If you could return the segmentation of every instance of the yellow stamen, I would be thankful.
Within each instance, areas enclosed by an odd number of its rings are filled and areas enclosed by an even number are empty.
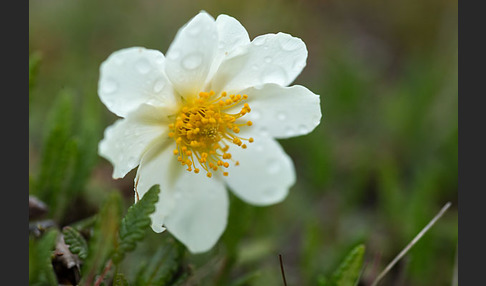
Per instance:
[[[240,118],[251,111],[250,107],[248,103],[244,103],[239,112],[235,113],[227,113],[233,108],[243,103],[241,102],[248,99],[248,95],[234,94],[227,95],[226,91],[217,96],[212,90],[208,92],[200,92],[194,97],[185,101],[177,114],[173,122],[169,124],[169,137],[175,140],[177,148],[173,150],[174,155],[178,155],[178,161],[190,172],[199,173],[201,168],[206,171],[207,177],[211,178],[214,173],[220,169],[229,167],[229,162],[226,160],[232,160],[232,155],[228,151],[232,144],[239,146],[246,150],[247,145],[242,143],[245,141],[251,143],[255,140],[251,137],[248,139],[237,136],[241,128],[252,125],[252,121],[241,122]],[[228,172],[223,172],[223,176],[228,176]],[[234,165],[239,165],[238,160]]]

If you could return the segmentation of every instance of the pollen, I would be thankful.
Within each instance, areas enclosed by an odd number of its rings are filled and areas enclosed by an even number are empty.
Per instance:
[[[229,94],[223,91],[219,96],[213,91],[208,92],[201,92],[196,96],[185,101],[177,114],[173,123],[169,124],[169,137],[175,141],[177,146],[173,151],[174,155],[178,156],[178,161],[190,172],[198,173],[202,170],[206,171],[206,176],[211,178],[214,172],[222,171],[223,176],[228,176],[228,172],[224,171],[224,168],[228,168],[232,160],[231,148],[238,148],[246,149],[247,145],[243,142],[254,143],[254,138],[244,138],[238,135],[239,131],[252,125],[252,121],[245,121],[241,118],[251,111],[249,104],[245,102],[249,96],[245,94]],[[240,165],[237,160],[234,165]]]

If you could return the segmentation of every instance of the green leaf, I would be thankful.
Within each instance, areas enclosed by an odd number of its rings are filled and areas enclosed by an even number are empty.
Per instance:
[[[50,210],[49,216],[57,220],[61,218],[68,198],[65,190],[67,189],[69,173],[77,152],[77,147],[76,142],[72,139],[73,113],[72,94],[63,91],[59,96],[47,122],[46,136],[44,140],[41,158],[40,169],[33,192],[37,197],[43,201],[49,206]]]
[[[365,249],[364,245],[360,244],[351,250],[339,267],[333,274],[329,283],[330,286],[344,286],[357,285],[361,272],[362,268]]]
[[[103,126],[100,124],[101,120],[100,116],[102,112],[100,108],[101,104],[98,97],[92,96],[87,94],[83,96],[82,108],[80,112],[80,118],[83,118],[77,123],[79,123],[76,134],[76,140],[78,148],[77,156],[74,165],[74,169],[72,178],[70,178],[69,189],[71,196],[75,196],[83,190],[84,186],[97,162],[98,158],[98,144],[102,137],[103,133]]]
[[[184,266],[183,259],[185,251],[185,247],[180,243],[171,237],[169,239],[165,241],[165,244],[159,247],[151,257],[152,257],[148,264],[142,264],[137,273],[135,281],[135,285],[176,285],[183,282],[191,272]]]
[[[52,252],[54,248],[58,232],[57,230],[53,229],[48,231],[38,240],[37,240],[32,237],[29,240],[29,285],[58,285],[57,279],[52,266]]]
[[[125,277],[122,273],[117,273],[115,277],[114,276],[113,286],[128,286],[129,284]]]
[[[155,210],[155,204],[157,203],[160,190],[158,185],[153,185],[140,200],[129,208],[125,217],[122,219],[119,232],[119,242],[117,250],[113,258],[114,263],[117,264],[123,259],[126,252],[132,251],[135,247],[137,242],[141,240],[144,236],[146,229],[150,226],[151,222],[150,216]]]
[[[86,259],[88,251],[88,246],[86,241],[82,235],[72,227],[67,226],[63,228],[63,231],[64,239],[70,250],[73,254],[77,254],[82,260]]]
[[[93,231],[93,236],[89,239],[88,248],[88,255],[85,264],[83,265],[82,272],[83,277],[80,285],[92,285],[95,275],[100,273],[103,267],[114,252],[121,214],[121,204],[122,200],[119,192],[111,192],[109,196],[103,205],[98,215]]]
[[[29,103],[30,105],[31,97],[31,93],[34,86],[40,62],[41,62],[41,55],[39,52],[35,52],[29,55]]]

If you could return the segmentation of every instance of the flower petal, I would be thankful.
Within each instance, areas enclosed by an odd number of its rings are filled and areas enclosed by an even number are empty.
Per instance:
[[[236,19],[230,16],[222,14],[217,17],[216,21],[216,25],[219,37],[218,50],[212,64],[211,69],[209,73],[208,79],[212,79],[213,76],[219,67],[222,61],[227,58],[231,57],[239,48],[246,46],[250,43],[250,39],[248,33],[241,23]]]
[[[172,87],[164,72],[165,60],[164,56],[160,51],[146,49],[141,47],[132,47],[115,52],[108,57],[102,64],[100,68],[100,76],[98,88],[98,93],[101,100],[110,111],[121,117],[125,117],[130,112],[136,109],[140,104],[145,103],[164,106],[169,105],[174,105],[176,101]]]
[[[238,54],[224,61],[221,65],[214,78],[213,83],[214,90],[224,90],[228,92],[237,92],[243,89],[254,86],[267,83],[275,83],[284,86],[289,85],[300,73],[306,64],[307,54],[307,50],[304,42],[300,39],[284,33],[268,34],[256,37],[245,49],[239,50]]]
[[[167,53],[166,70],[167,75],[173,84],[177,92],[183,97],[193,96],[202,90],[218,48],[218,32],[214,18],[205,12],[202,11],[181,28],[176,35],[174,40],[170,46]]]
[[[157,152],[148,152],[142,161],[137,174],[137,191],[141,196],[154,184],[160,184],[161,194],[155,212],[152,216],[152,228],[158,232],[163,231],[164,227],[179,240],[186,245],[191,252],[195,253],[207,251],[215,244],[226,228],[229,204],[228,196],[223,182],[216,177],[208,178],[202,173],[196,174],[186,171],[177,160],[177,157],[172,154],[175,144],[171,144],[162,151]]]
[[[224,179],[234,193],[243,200],[254,205],[268,205],[277,203],[283,200],[286,196],[290,188],[295,182],[295,172],[293,164],[290,158],[284,151],[278,142],[267,136],[258,136],[254,142],[248,145],[247,149],[232,147],[229,151],[232,155],[233,159],[239,161],[238,165],[231,165],[228,169],[229,175]]]
[[[137,110],[129,114],[126,118],[117,120],[114,124],[105,129],[103,140],[99,144],[99,154],[111,162],[114,167],[113,178],[120,178],[125,176],[128,172],[139,164],[142,155],[151,145],[154,141],[163,141],[168,138],[167,115],[169,112],[160,107],[156,107],[143,104]]]
[[[153,185],[158,184],[160,187],[159,199],[156,205],[156,210],[151,216],[152,224],[151,222],[152,229],[156,232],[161,232],[165,230],[164,224],[167,216],[174,208],[173,192],[169,186],[173,184],[175,179],[183,170],[171,151],[176,147],[174,142],[167,141],[160,144],[156,144],[145,153],[140,163],[135,179],[135,202],[142,198],[143,196]]]
[[[297,85],[289,87],[284,87],[274,84],[268,84],[255,88],[250,88],[242,91],[241,94],[247,94],[248,98],[247,102],[251,108],[251,112],[242,119],[252,121],[251,132],[255,130],[262,133],[266,133],[275,138],[286,138],[308,134],[320,123],[321,116],[320,97],[303,86]]]

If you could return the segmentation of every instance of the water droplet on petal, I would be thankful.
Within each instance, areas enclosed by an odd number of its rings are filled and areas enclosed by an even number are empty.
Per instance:
[[[295,132],[293,128],[289,126],[285,128],[287,129],[286,130],[285,135],[288,136],[294,136],[295,134]]]
[[[264,151],[264,147],[263,146],[258,140],[258,139],[259,138],[255,139],[254,144],[253,142],[250,146],[255,148],[255,151],[259,152],[263,152]]]
[[[160,79],[156,81],[154,85],[154,91],[155,93],[159,93],[165,86],[165,81]]]
[[[252,65],[252,69],[255,71],[257,71],[259,68],[259,66],[255,64],[256,65]]]
[[[264,58],[264,61],[267,63],[271,63],[272,62],[272,58],[268,56]]]
[[[293,51],[297,50],[300,46],[300,43],[297,41],[289,37],[279,37],[278,40],[281,48],[285,51]]]
[[[137,61],[135,65],[136,66],[136,70],[142,74],[147,74],[150,70],[150,65],[147,59],[141,59]]]
[[[275,197],[275,190],[272,188],[265,188],[267,189],[263,189],[262,192],[263,195],[271,200]]]
[[[107,79],[103,81],[102,86],[102,91],[107,94],[109,94],[115,92],[118,88],[118,83],[111,79]]]
[[[305,61],[303,61],[299,59],[293,62],[292,69],[296,70],[300,70],[304,68],[305,64]]]
[[[193,70],[199,67],[202,63],[202,57],[200,54],[194,53],[196,54],[187,55],[182,62],[182,66],[187,69],[189,70]]]
[[[286,116],[284,112],[281,112],[277,114],[277,119],[281,121],[284,121],[286,118]]]
[[[250,119],[255,121],[258,120],[261,116],[261,115],[259,111],[257,110],[251,109],[253,110],[249,113],[249,117],[252,118]]]
[[[277,66],[273,66],[269,69],[264,70],[261,74],[262,82],[265,83],[273,83],[282,84],[286,82],[287,80],[287,75],[285,71],[281,68]]]
[[[193,26],[189,27],[187,31],[189,35],[194,36],[196,36],[200,31],[200,27],[202,26],[196,25],[191,25]]]
[[[118,65],[122,65],[124,62],[124,58],[120,56],[116,56],[118,57],[114,57],[114,62]]]
[[[268,136],[269,134],[269,133],[266,127],[261,127],[260,129],[260,133],[263,135]]]
[[[300,134],[305,134],[309,132],[309,128],[308,130],[307,126],[303,125],[299,125],[298,130]]]
[[[164,62],[164,56],[160,55],[158,57],[157,55],[156,61],[155,59],[157,65],[162,65]]]
[[[280,169],[279,161],[275,159],[272,158],[267,161],[266,169],[269,174],[275,174],[279,172],[281,168]]]

